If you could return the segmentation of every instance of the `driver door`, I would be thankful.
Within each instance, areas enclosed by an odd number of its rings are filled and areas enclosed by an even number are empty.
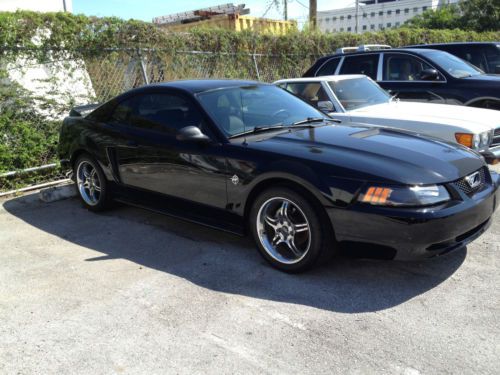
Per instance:
[[[176,136],[179,129],[188,126],[197,126],[204,133],[213,139],[213,135],[207,126],[203,114],[190,98],[180,93],[163,90],[159,92],[149,92],[139,94],[119,104],[112,115],[111,126],[120,127],[127,141],[116,148],[116,163],[120,180],[126,186],[183,199],[224,209],[227,201],[226,192],[226,160],[223,154],[221,144],[215,141],[203,144],[192,141],[180,141]]]

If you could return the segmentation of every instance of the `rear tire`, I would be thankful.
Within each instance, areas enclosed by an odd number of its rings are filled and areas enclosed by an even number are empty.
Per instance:
[[[334,242],[331,227],[325,214],[303,195],[287,187],[267,189],[259,195],[253,203],[249,217],[251,230],[260,253],[272,266],[280,270],[291,273],[303,272],[316,264],[319,259],[323,260],[333,253]]]
[[[84,154],[79,156],[74,164],[74,173],[77,192],[85,208],[96,212],[104,210],[109,206],[110,199],[110,195],[107,181],[101,168],[95,159],[88,154]]]

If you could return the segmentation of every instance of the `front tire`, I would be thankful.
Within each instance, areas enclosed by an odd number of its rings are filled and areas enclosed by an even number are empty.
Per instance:
[[[74,165],[74,172],[77,192],[80,197],[84,207],[92,211],[102,211],[108,207],[109,199],[110,196],[107,182],[103,172],[99,164],[89,155],[86,154],[79,156]]]
[[[250,215],[250,223],[252,232],[260,254],[274,267],[283,271],[293,273],[305,271],[315,265],[319,259],[331,254],[333,245],[331,228],[325,216],[321,214],[320,210],[301,194],[291,189],[284,187],[269,189],[260,194],[253,204]]]

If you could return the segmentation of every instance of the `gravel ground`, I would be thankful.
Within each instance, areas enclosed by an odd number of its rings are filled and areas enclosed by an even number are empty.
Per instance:
[[[263,262],[249,239],[238,237],[137,209],[121,206],[104,214],[94,214],[84,210],[75,198],[46,204],[33,194],[0,202],[0,374],[87,373],[91,374],[174,373],[260,373],[449,374],[498,374],[500,370],[500,220],[498,212],[489,231],[464,250],[431,261],[412,263],[343,259],[301,275],[288,275],[272,269]]]

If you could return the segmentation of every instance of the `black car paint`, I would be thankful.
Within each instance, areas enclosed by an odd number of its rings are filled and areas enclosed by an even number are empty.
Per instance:
[[[444,80],[428,81],[389,81],[378,79],[376,80],[379,85],[392,94],[403,100],[413,100],[446,104],[457,104],[482,107],[485,100],[492,109],[500,109],[500,76],[485,74],[471,77],[461,78],[456,78],[447,73],[441,66],[427,56],[426,52],[432,51],[427,49],[406,48],[404,49],[395,49],[379,51],[360,52],[345,54],[336,54],[320,58],[304,73],[303,77],[313,77],[317,75],[317,71],[328,61],[333,58],[354,56],[362,54],[373,54],[378,55],[380,60],[382,55],[389,54],[408,54],[424,61],[436,68]]]
[[[148,86],[128,92],[97,109],[94,116],[65,118],[61,133],[59,153],[63,166],[70,167],[81,152],[88,152],[98,161],[111,185],[116,200],[241,234],[245,232],[246,218],[253,199],[262,189],[282,183],[292,184],[311,196],[324,207],[338,241],[368,242],[396,250],[402,250],[398,257],[413,256],[432,256],[436,253],[423,251],[432,244],[450,240],[449,234],[464,230],[460,234],[477,227],[477,221],[486,222],[492,214],[497,204],[499,178],[494,174],[486,190],[472,198],[455,191],[453,200],[441,206],[420,208],[389,208],[375,207],[357,202],[356,198],[367,183],[414,185],[450,183],[484,167],[484,161],[474,152],[466,148],[390,129],[379,129],[375,131],[371,127],[323,124],[309,129],[293,128],[229,139],[225,139],[207,114],[199,106],[211,131],[212,141],[208,143],[185,141],[107,123],[105,112],[129,96],[146,92],[176,90],[196,101],[197,92],[232,85],[248,85],[247,81],[188,81]],[[451,228],[447,233],[438,230],[440,222]],[[419,237],[411,233],[413,229],[427,235]],[[449,246],[437,253],[449,250]]]

